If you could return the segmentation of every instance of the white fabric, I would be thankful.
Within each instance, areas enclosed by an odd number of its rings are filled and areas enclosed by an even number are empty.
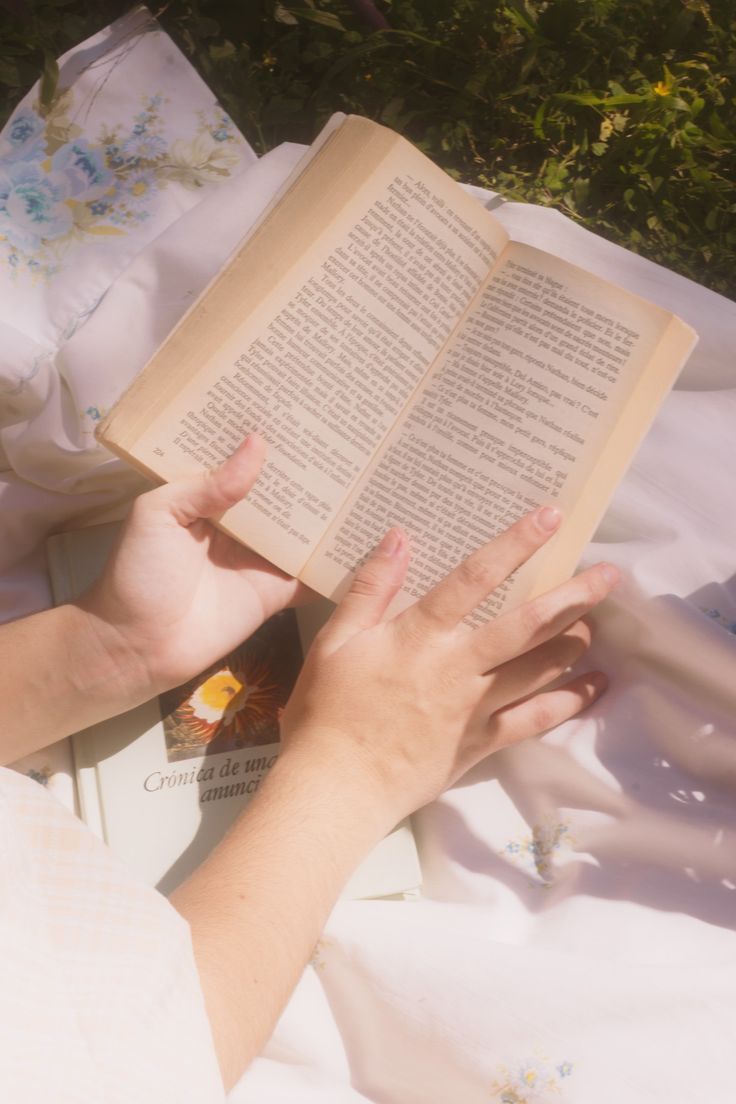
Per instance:
[[[231,1096],[234,1101],[403,1104],[462,1101],[670,1104],[729,1098],[733,1067],[736,984],[736,678],[736,539],[730,439],[736,408],[736,305],[604,242],[550,211],[507,204],[497,216],[535,245],[546,245],[680,314],[702,334],[700,344],[613,500],[584,561],[609,558],[625,569],[626,582],[596,618],[595,662],[609,673],[612,688],[592,710],[542,739],[497,755],[415,818],[425,878],[423,901],[340,904],[271,1042]],[[300,150],[284,146],[259,162],[199,190],[197,203],[160,226],[144,247],[106,267],[107,290],[94,309],[76,295],[76,270],[67,269],[65,297],[49,300],[44,284],[26,281],[4,322],[17,331],[6,373],[16,414],[0,439],[9,459],[2,489],[2,599],[7,617],[28,612],[49,602],[39,553],[44,532],[65,522],[76,525],[91,510],[116,509],[140,484],[92,443],[89,409],[106,409],[221,263],[295,162]],[[100,252],[81,261],[87,280],[100,287]],[[34,769],[54,773],[44,752]],[[198,1042],[206,1065],[209,1042]]]
[[[48,604],[48,591],[39,573],[41,540],[51,528],[132,493],[141,486],[93,442],[93,427],[140,367],[136,343],[139,327],[150,341],[151,317],[165,326],[187,306],[187,269],[194,269],[198,289],[206,269],[193,242],[175,290],[159,268],[148,266],[135,313],[126,314],[124,325],[100,331],[92,358],[76,361],[76,341],[99,311],[119,275],[129,270],[141,252],[256,161],[255,155],[183,56],[143,8],[136,10],[61,59],[58,94],[50,111],[42,115],[36,88],[21,103],[0,137],[0,462],[6,470],[0,501],[10,533],[0,549],[0,610],[4,619]],[[116,351],[129,354],[115,362]]]
[[[67,1104],[143,1104],[175,1100],[179,1104],[212,1104],[225,1098],[203,1001],[199,992],[187,925],[159,895],[133,877],[70,812],[32,781],[8,770],[0,770],[0,933],[2,940],[0,969],[0,1099],[11,1104],[39,1104],[46,1101]]]

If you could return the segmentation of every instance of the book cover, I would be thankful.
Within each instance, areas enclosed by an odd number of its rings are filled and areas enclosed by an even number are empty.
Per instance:
[[[193,679],[124,714],[105,721],[72,737],[80,810],[84,820],[138,875],[168,894],[202,861],[256,792],[279,754],[279,718],[296,680],[306,648],[332,607],[325,602],[300,611],[286,610],[269,619],[250,639]],[[47,554],[56,604],[72,600],[92,583],[101,570],[120,526],[116,523],[56,534],[47,541]],[[383,841],[355,872],[344,892],[345,897],[392,896],[416,891],[422,879],[411,827],[405,822]]]

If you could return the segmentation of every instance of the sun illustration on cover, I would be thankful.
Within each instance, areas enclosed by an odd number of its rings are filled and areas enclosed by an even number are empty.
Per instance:
[[[250,729],[270,722],[278,714],[277,685],[270,680],[271,673],[265,664],[254,664],[247,670],[237,666],[234,671],[226,666],[205,680],[182,706],[179,711],[179,720],[183,722],[205,742],[209,742],[221,731],[231,727],[233,735],[245,737]]]
[[[160,702],[169,761],[278,742],[279,738],[279,719],[298,672],[301,657],[300,648],[295,655],[293,639],[280,640],[278,649],[260,647],[256,638],[177,690],[161,696]]]

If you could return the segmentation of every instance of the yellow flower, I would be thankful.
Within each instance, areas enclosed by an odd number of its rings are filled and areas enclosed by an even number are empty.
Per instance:
[[[662,81],[658,81],[658,83],[652,86],[653,90],[657,95],[661,96],[665,96],[669,95],[670,90],[668,86]]]

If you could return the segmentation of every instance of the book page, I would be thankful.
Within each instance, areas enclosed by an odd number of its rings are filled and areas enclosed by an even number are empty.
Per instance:
[[[299,571],[384,440],[473,297],[507,239],[490,214],[408,143],[370,122],[352,118],[332,134],[250,244],[237,257],[227,272],[228,288],[215,285],[196,312],[154,362],[156,412],[145,414],[147,380],[143,381],[133,440],[116,439],[139,466],[169,480],[193,467],[209,468],[223,460],[251,429],[261,431],[270,445],[263,471],[247,500],[226,513],[219,524],[292,575]],[[219,321],[217,342],[183,381],[175,358],[190,356],[184,338],[200,343],[212,317]],[[161,399],[161,380],[169,370],[174,381]],[[251,283],[259,270],[267,290]]]
[[[420,596],[457,562],[522,515],[542,503],[558,502],[567,520],[548,548],[490,598],[477,617],[485,618],[570,574],[630,457],[693,342],[692,331],[666,312],[537,249],[512,243],[504,253],[463,324],[425,382],[414,403],[386,443],[378,463],[358,487],[303,575],[306,582],[338,597],[348,585],[350,574],[391,524],[402,524],[413,546],[412,562],[400,606]],[[553,557],[552,568],[541,571],[544,556]]]

